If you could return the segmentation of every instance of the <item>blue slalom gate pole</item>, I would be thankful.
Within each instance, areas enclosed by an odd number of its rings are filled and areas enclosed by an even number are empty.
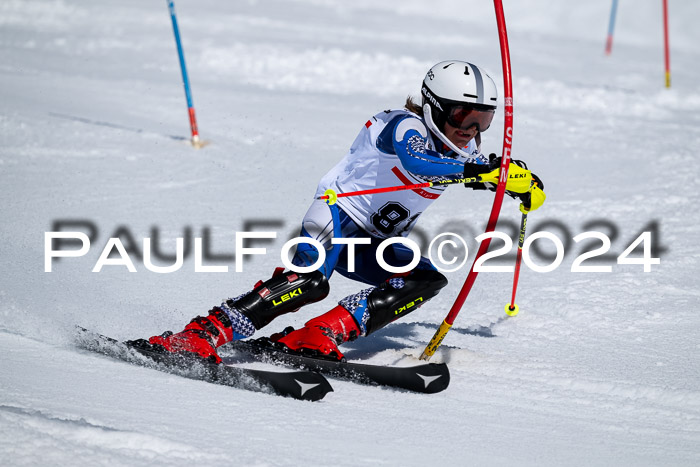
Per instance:
[[[176,15],[174,3],[172,0],[167,0],[169,10],[171,17],[172,23],[179,59],[187,103],[192,137],[191,142],[194,147],[197,148],[201,147],[203,144],[199,137],[196,121],[195,111],[192,98],[183,49],[180,36]]]
[[[608,30],[605,52],[608,55],[610,55],[612,48],[612,43],[613,39],[614,29],[616,18],[616,13],[618,4],[618,0],[613,0],[612,3],[610,16]]]

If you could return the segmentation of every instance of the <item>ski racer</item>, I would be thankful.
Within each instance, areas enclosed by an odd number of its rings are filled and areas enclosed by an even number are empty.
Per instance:
[[[330,293],[329,280],[334,272],[370,286],[339,301],[330,311],[307,322],[304,327],[275,334],[270,338],[291,351],[322,358],[344,359],[337,345],[375,332],[396,319],[405,316],[439,293],[448,280],[423,256],[409,273],[393,274],[380,267],[375,256],[379,243],[388,238],[408,235],[421,214],[442,194],[447,186],[434,186],[428,188],[340,198],[334,206],[316,198],[302,221],[301,235],[318,240],[326,250],[326,258],[321,267],[309,272],[292,272],[278,268],[270,279],[258,282],[250,292],[227,300],[210,310],[208,316],[194,318],[180,333],[169,332],[133,342],[153,350],[194,355],[214,363],[222,362],[215,348],[232,341],[249,337],[281,315],[297,311],[302,306],[322,300]],[[384,111],[370,118],[365,124],[345,157],[320,180],[315,197],[319,197],[329,188],[339,193],[400,184],[415,184],[447,178],[469,178],[481,175],[497,181],[501,162],[493,153],[489,159],[480,152],[481,134],[490,127],[497,105],[497,88],[491,77],[481,68],[469,62],[452,60],[438,63],[428,71],[422,84],[422,106],[408,98],[403,109]],[[512,161],[509,168],[508,195],[521,200],[520,210],[526,212],[539,208],[545,200],[542,182],[520,161]],[[395,267],[410,265],[413,258],[413,251],[398,242],[382,252],[386,262]],[[301,242],[292,261],[295,266],[309,266],[316,263],[320,253],[312,246]],[[349,257],[347,244],[330,244],[332,238],[363,239],[364,244],[353,245],[354,255]],[[478,183],[466,185],[475,189],[495,189],[495,184]]]

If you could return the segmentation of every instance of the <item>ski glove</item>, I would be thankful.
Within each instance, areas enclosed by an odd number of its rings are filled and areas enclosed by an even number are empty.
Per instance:
[[[493,153],[489,155],[489,164],[464,163],[464,178],[470,178],[481,177],[482,183],[475,182],[469,183],[465,183],[465,186],[477,190],[481,190],[488,189],[492,191],[496,191],[496,186],[500,172],[500,167],[502,158]],[[522,160],[511,160],[511,165],[509,169],[510,174],[513,164],[527,171],[527,165]],[[507,188],[511,188],[509,185]]]
[[[532,176],[531,172],[527,169],[527,165],[522,160],[511,160],[508,171],[508,179],[506,183],[506,190],[518,194],[528,192],[531,186]],[[488,185],[491,184],[497,184],[500,176],[500,166],[502,159],[494,154],[490,154],[489,172],[481,175],[481,180],[486,184],[486,188],[490,189],[494,192],[495,188]]]
[[[506,194],[513,198],[521,200],[520,211],[526,213],[536,210],[543,204],[546,198],[544,191],[544,185],[540,178],[529,171],[525,162],[521,160],[511,160],[509,171],[509,179],[506,185]],[[487,189],[496,191],[502,158],[493,153],[489,157],[489,165],[471,164],[465,163],[464,178],[482,177],[483,183],[464,184],[476,190]]]
[[[485,164],[471,163],[465,162],[464,167],[463,178],[468,179],[475,178],[487,173],[491,172],[493,169],[490,164]],[[486,186],[482,183],[474,182],[469,183],[465,183],[465,187],[476,189],[486,189]]]

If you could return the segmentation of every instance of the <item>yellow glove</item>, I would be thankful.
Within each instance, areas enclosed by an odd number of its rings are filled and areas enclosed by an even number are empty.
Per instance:
[[[532,177],[531,171],[516,164],[511,162],[509,166],[508,175],[508,179],[506,185],[506,190],[513,193],[522,194],[527,193],[530,189],[533,178]],[[488,182],[498,184],[500,173],[500,167],[488,173],[480,175],[482,182]]]

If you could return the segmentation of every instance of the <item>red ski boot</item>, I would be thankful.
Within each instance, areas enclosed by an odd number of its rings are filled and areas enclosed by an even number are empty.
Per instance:
[[[175,334],[169,331],[159,336],[153,336],[148,341],[154,348],[173,353],[196,356],[213,363],[221,363],[221,359],[217,353],[216,348],[233,340],[233,331],[231,322],[227,315],[220,308],[214,307],[207,317],[198,316],[191,321],[182,332]]]
[[[278,339],[273,334],[272,339],[284,345],[293,351],[315,358],[326,358],[343,361],[346,357],[338,350],[338,345],[355,339],[360,336],[361,331],[352,315],[342,306],[338,305],[328,312],[307,322],[303,328],[291,332]]]

